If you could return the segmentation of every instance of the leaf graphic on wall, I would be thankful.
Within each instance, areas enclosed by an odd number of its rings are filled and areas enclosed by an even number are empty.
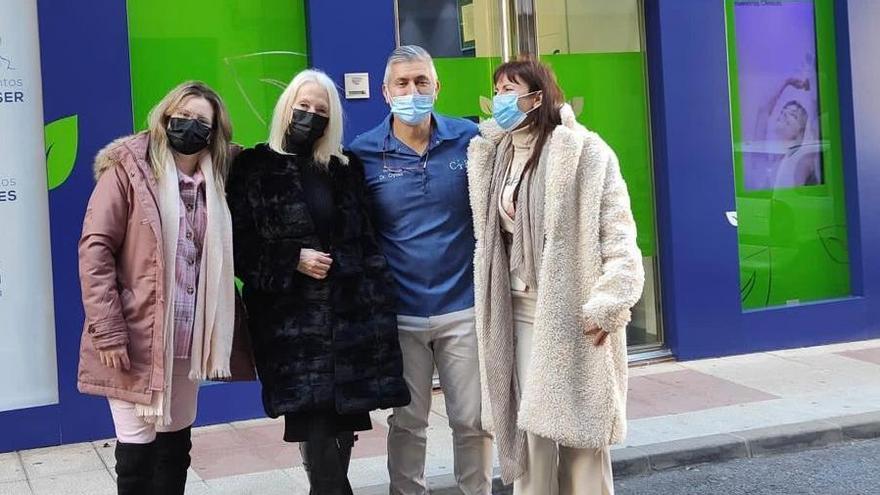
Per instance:
[[[291,78],[299,71],[307,67],[308,58],[306,54],[289,51],[266,51],[226,57],[224,60],[246,104],[260,123],[266,125],[271,118],[275,102],[287,86]]]
[[[845,225],[833,225],[817,229],[817,233],[824,249],[828,256],[835,262],[841,264],[845,264],[849,263],[847,241],[847,233]]]
[[[479,101],[480,107],[482,111],[485,115],[492,116],[493,114],[493,106],[492,99],[488,98],[484,96],[480,96]]]
[[[745,308],[763,307],[769,304],[772,281],[772,260],[771,251],[768,246],[741,244],[740,248],[741,252],[740,269],[740,285],[741,302]]]
[[[583,111],[584,107],[584,98],[579,96],[571,98],[570,104],[574,113],[575,117],[579,117]]]
[[[45,146],[48,186],[49,190],[55,189],[64,183],[70,175],[74,167],[76,159],[78,146],[78,115],[72,115],[51,122],[45,126]]]

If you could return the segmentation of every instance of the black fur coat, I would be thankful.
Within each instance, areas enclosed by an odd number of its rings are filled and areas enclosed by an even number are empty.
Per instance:
[[[226,190],[233,221],[235,273],[244,283],[243,293],[260,381],[264,407],[270,418],[289,413],[336,411],[342,415],[405,405],[411,400],[405,383],[395,315],[396,293],[395,284],[372,226],[364,186],[362,165],[352,156],[349,165],[343,165],[335,158],[329,163],[335,210],[329,250],[333,261],[326,280],[316,280],[297,272],[300,248],[322,249],[303,194],[300,170],[309,158],[281,155],[263,144],[242,152],[233,163]]]

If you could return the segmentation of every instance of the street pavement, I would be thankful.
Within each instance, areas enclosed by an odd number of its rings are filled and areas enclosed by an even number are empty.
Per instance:
[[[764,457],[741,459],[723,463],[699,465],[616,480],[616,495],[876,495],[880,494],[880,438],[838,444],[824,448]]]
[[[629,434],[626,441],[612,449],[619,494],[733,495],[742,494],[880,494],[880,450],[876,438],[880,437],[880,340],[866,341],[685,362],[669,362],[631,367],[628,402]],[[193,458],[186,495],[287,495],[308,493],[308,484],[296,444],[283,443],[283,421],[263,419],[199,427],[193,430]],[[98,439],[92,442],[0,454],[0,495],[114,495],[114,439]],[[358,495],[388,494],[386,443],[388,411],[376,411],[372,415],[374,430],[362,433],[354,451],[349,477]],[[436,393],[429,418],[426,475],[434,495],[458,493],[454,483],[451,433],[443,394]]]

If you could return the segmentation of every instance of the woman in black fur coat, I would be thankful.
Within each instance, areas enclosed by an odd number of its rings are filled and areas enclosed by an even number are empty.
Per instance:
[[[235,273],[244,283],[243,292],[266,413],[271,417],[285,416],[285,441],[299,443],[314,495],[352,494],[346,473],[356,432],[371,429],[369,411],[406,405],[411,399],[403,377],[394,306],[396,300],[395,285],[372,226],[364,192],[363,171],[359,161],[341,152],[342,118],[340,99],[332,81],[320,71],[308,70],[296,75],[276,105],[268,142],[242,152],[234,162],[227,187],[228,201],[233,218]]]

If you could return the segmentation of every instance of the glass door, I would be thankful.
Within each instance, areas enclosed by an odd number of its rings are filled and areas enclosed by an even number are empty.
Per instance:
[[[643,20],[643,6],[641,0],[531,0],[527,2],[519,2],[521,10],[518,34],[533,33],[528,40],[519,40],[519,46],[536,54],[553,68],[561,86],[580,123],[601,135],[618,155],[622,171],[628,186],[638,230],[638,244],[643,254],[646,282],[642,298],[633,311],[633,319],[628,329],[628,341],[632,350],[657,348],[663,343],[661,320],[659,316],[659,291],[649,106]]]
[[[442,88],[437,107],[440,112],[476,119],[491,116],[492,72],[497,65],[518,53],[534,54],[552,67],[579,122],[602,136],[617,153],[630,193],[646,275],[643,297],[633,310],[633,318],[627,332],[630,349],[636,358],[653,357],[663,344],[658,277],[653,177],[643,16],[644,9],[641,0],[441,0],[430,2],[419,0],[397,0],[399,44],[420,44],[434,55]]]

